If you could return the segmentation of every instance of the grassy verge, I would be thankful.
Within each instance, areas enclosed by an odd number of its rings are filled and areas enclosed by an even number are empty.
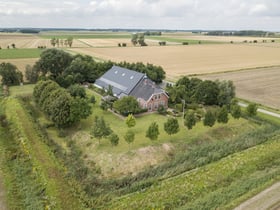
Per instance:
[[[11,59],[28,58],[39,58],[43,50],[41,49],[1,49],[0,52],[0,59]]]
[[[31,169],[29,169],[39,176],[40,183],[42,183],[44,187],[43,193],[44,191],[49,204],[45,205],[56,209],[80,209],[81,205],[77,199],[77,198],[72,195],[71,189],[67,182],[64,178],[64,168],[60,165],[51,152],[48,146],[45,145],[42,140],[42,136],[40,134],[36,129],[36,127],[27,112],[20,103],[18,99],[14,98],[8,98],[5,102],[6,111],[7,117],[11,125],[11,132],[14,138],[18,140],[20,145],[25,153],[30,159]],[[26,176],[23,174],[15,173],[20,177]],[[35,209],[42,209],[40,208],[32,208]],[[32,182],[30,184],[32,187]]]

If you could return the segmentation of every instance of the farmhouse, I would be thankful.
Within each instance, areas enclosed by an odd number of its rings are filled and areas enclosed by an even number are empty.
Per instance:
[[[98,79],[96,81],[94,85],[99,88],[107,90],[111,88],[114,96],[118,98],[121,98],[125,96],[134,96],[139,103],[141,108],[146,109],[149,111],[157,111],[158,107],[162,105],[166,108],[168,107],[168,96],[164,90],[159,87],[144,74],[124,68],[116,66],[114,66]]]

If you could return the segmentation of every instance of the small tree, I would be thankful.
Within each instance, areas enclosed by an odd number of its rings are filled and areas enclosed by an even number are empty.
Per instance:
[[[124,138],[125,140],[129,145],[130,148],[130,144],[134,141],[135,135],[133,131],[129,130],[128,130],[125,135]]]
[[[216,118],[214,113],[210,110],[208,110],[205,115],[203,122],[204,125],[207,126],[211,127],[215,124]]]
[[[119,138],[117,134],[113,133],[109,136],[110,143],[111,141],[112,146],[117,146],[119,142]]]
[[[248,115],[252,117],[252,116],[256,116],[257,114],[257,104],[253,103],[251,103],[247,106],[246,110],[248,114]]]
[[[106,124],[103,117],[101,117],[95,116],[94,125],[92,130],[92,134],[94,137],[98,139],[100,145],[100,141],[102,137],[103,138],[109,136],[112,132],[111,128]]]
[[[223,107],[219,109],[217,117],[217,121],[220,123],[227,123],[229,119],[228,116],[228,111],[226,106],[224,105]]]
[[[196,123],[196,119],[193,111],[189,111],[191,112],[187,112],[185,117],[184,124],[189,130],[192,129],[193,125],[194,127]]]
[[[158,137],[160,133],[159,132],[158,124],[156,122],[152,122],[147,131],[146,132],[146,137],[150,139],[151,140],[157,140]]]
[[[136,121],[135,117],[131,114],[129,114],[126,119],[126,123],[129,128],[134,127],[136,125]]]
[[[96,103],[96,99],[94,95],[93,94],[90,98],[90,103],[95,104]]]
[[[164,123],[164,129],[166,132],[166,133],[170,135],[175,134],[180,131],[178,120],[175,118],[168,118],[167,122]]]
[[[230,110],[231,114],[235,119],[239,119],[241,116],[241,107],[237,104],[233,104],[235,105],[231,105]]]

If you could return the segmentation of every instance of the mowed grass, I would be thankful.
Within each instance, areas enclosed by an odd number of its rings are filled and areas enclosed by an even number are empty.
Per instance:
[[[34,84],[27,84],[29,85],[25,85],[13,86],[9,87],[9,92],[11,96],[18,96],[27,95],[31,95],[33,94],[33,90],[35,86]]]
[[[41,49],[1,49],[0,52],[0,59],[11,59],[28,58],[39,58],[43,50]]]

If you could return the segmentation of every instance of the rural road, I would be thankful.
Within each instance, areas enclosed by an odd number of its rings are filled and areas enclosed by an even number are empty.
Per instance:
[[[266,114],[272,116],[279,118],[280,118],[280,114],[273,112],[269,111],[259,108],[257,110],[258,112]],[[247,107],[248,105],[244,103],[240,102],[237,103],[242,107]]]
[[[278,182],[250,199],[246,201],[239,206],[234,209],[235,210],[279,210],[280,208],[280,182]]]

